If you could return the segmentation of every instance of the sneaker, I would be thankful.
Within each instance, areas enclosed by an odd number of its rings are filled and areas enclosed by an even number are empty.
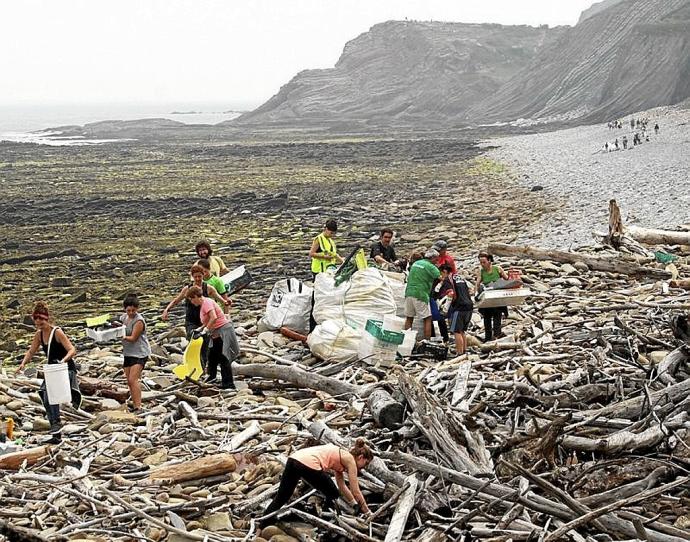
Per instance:
[[[58,432],[52,433],[51,436],[43,441],[43,444],[58,444],[62,442],[62,438],[61,433],[59,430]]]

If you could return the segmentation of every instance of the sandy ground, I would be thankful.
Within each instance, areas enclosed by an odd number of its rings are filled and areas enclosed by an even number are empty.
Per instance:
[[[647,227],[672,228],[690,221],[690,109],[658,108],[631,117],[649,117],[650,141],[633,148],[629,116],[623,119],[623,129],[609,130],[605,124],[580,127],[548,133],[494,139],[486,142],[499,148],[488,150],[488,156],[505,164],[520,183],[528,187],[542,186],[547,198],[564,199],[564,209],[520,236],[519,241],[537,243],[544,246],[566,248],[592,243],[592,231],[606,231],[609,199],[616,198],[627,222]],[[604,145],[608,140],[610,147],[617,137],[620,143],[624,134],[629,140],[628,150],[605,152]],[[652,127],[659,122],[660,132],[656,136]]]

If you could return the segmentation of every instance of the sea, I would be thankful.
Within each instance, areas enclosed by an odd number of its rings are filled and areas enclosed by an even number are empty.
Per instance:
[[[57,146],[102,144],[114,140],[96,139],[88,139],[62,136],[58,127],[79,125],[108,120],[131,120],[161,118],[169,119],[188,124],[205,124],[212,125],[235,118],[245,111],[251,110],[260,104],[238,103],[211,103],[182,102],[157,104],[135,103],[98,104],[16,105],[0,105],[0,141],[26,142]]]

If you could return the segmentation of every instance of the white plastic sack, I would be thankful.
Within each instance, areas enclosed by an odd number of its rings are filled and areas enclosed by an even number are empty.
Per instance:
[[[277,330],[283,326],[301,333],[307,333],[309,329],[309,319],[313,289],[297,279],[291,278],[278,281],[274,286],[266,305],[266,311],[260,322],[269,330]]]
[[[353,329],[343,322],[334,320],[326,320],[315,328],[308,337],[307,342],[312,354],[324,360],[335,362],[343,362],[354,361],[358,359],[358,349],[362,336],[362,331]]]
[[[354,273],[350,280],[337,287],[334,284],[334,279],[331,274],[323,273],[318,274],[315,281],[314,295],[315,299],[313,315],[317,323],[333,319],[344,322],[357,329],[365,329],[367,319],[382,320],[385,314],[396,314],[397,310],[395,296],[389,284],[389,280],[381,274],[380,270],[373,268],[368,268]]]

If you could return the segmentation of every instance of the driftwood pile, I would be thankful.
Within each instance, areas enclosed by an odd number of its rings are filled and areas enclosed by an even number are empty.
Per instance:
[[[15,414],[25,446],[16,454],[0,456],[0,540],[212,540],[386,540],[546,540],[598,541],[636,539],[667,542],[690,540],[690,350],[686,343],[690,292],[671,287],[668,281],[690,274],[685,255],[666,268],[643,256],[630,257],[607,246],[585,252],[552,253],[503,245],[490,246],[504,267],[517,267],[534,293],[522,307],[511,309],[503,340],[473,346],[469,355],[441,362],[410,357],[391,370],[363,362],[338,365],[315,359],[303,344],[278,334],[258,337],[252,321],[237,325],[243,346],[242,363],[234,366],[239,392],[221,395],[215,387],[176,380],[170,370],[181,358],[185,342],[177,327],[155,337],[154,363],[145,370],[144,412],[139,417],[120,408],[127,395],[117,354],[107,348],[80,352],[82,387],[87,397],[82,411],[64,408],[65,439],[59,446],[36,446],[47,426],[36,392],[39,381],[6,371],[0,384],[1,415]],[[284,461],[291,450],[320,441],[347,445],[361,435],[368,439],[378,456],[363,475],[362,487],[375,515],[368,520],[344,508],[338,516],[320,511],[320,499],[305,487],[294,495],[291,507],[280,512],[277,524],[256,537],[256,520],[275,491]]]

